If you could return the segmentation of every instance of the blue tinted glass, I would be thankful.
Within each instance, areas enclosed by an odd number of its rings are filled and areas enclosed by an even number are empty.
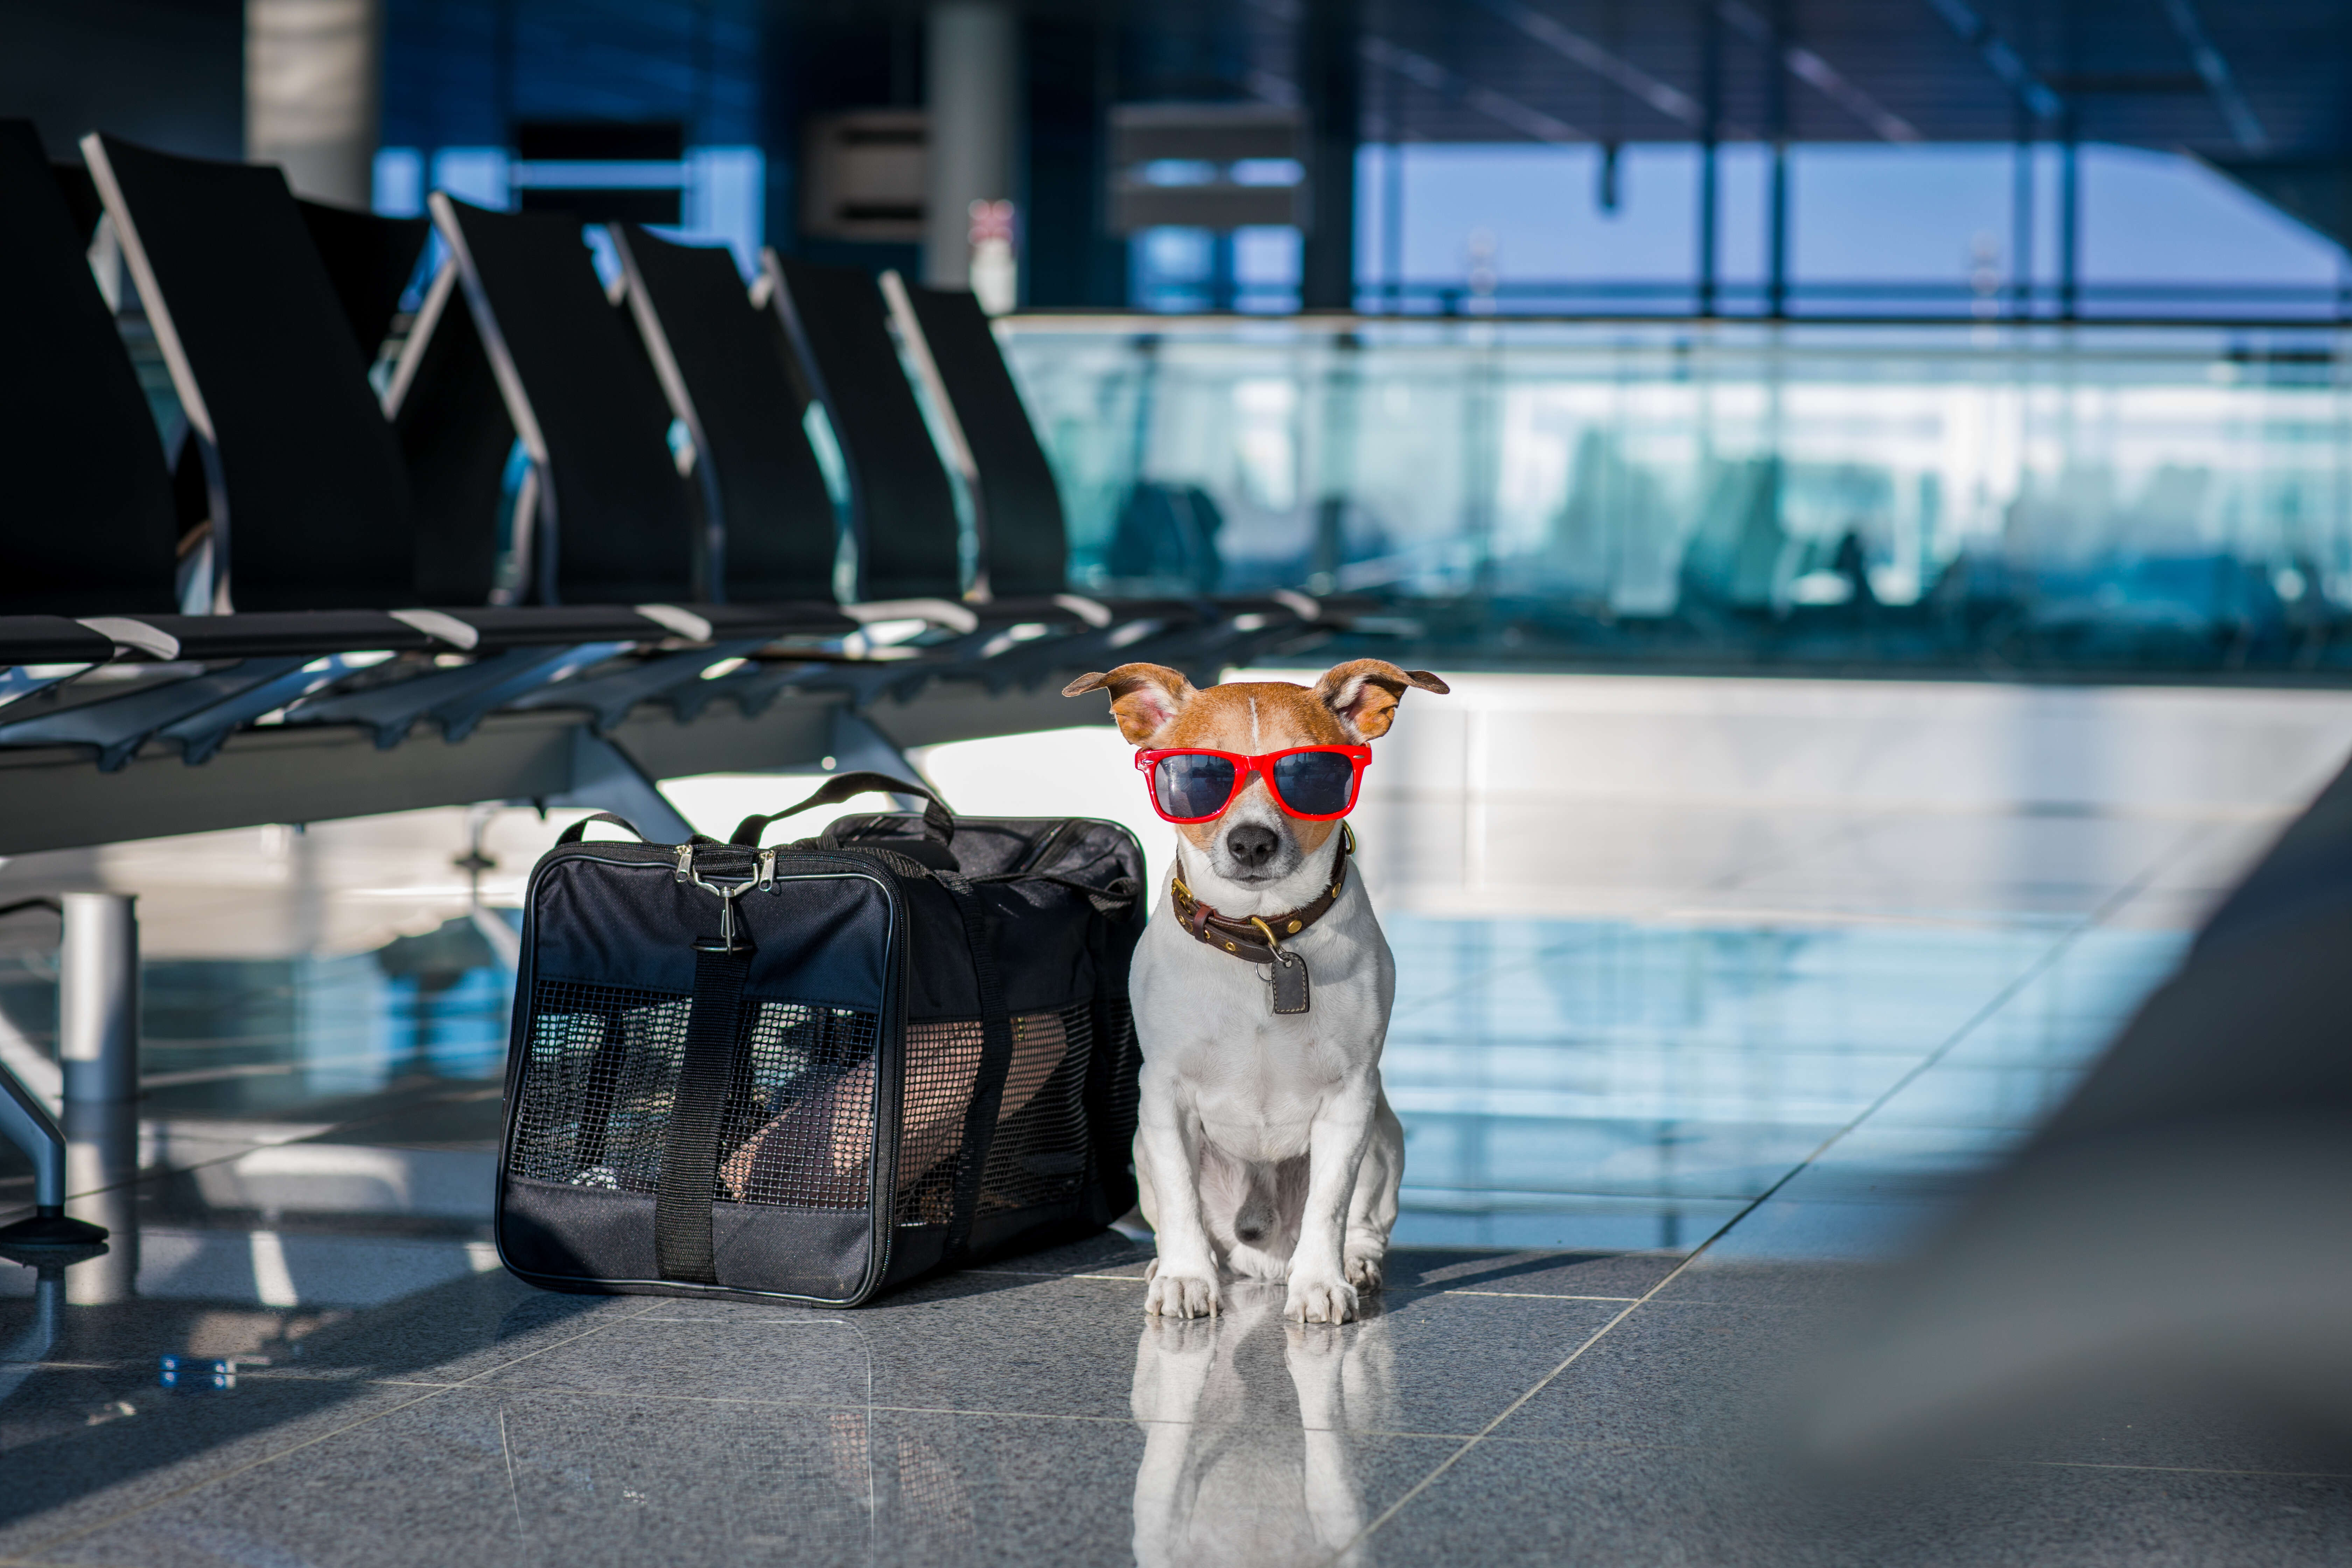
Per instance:
[[[1310,816],[1337,814],[1348,808],[1354,767],[1350,758],[1335,752],[1305,752],[1283,757],[1275,763],[1276,784],[1284,803],[1296,812]]]
[[[1186,754],[1163,759],[1155,765],[1152,775],[1156,796],[1162,811],[1174,817],[1197,818],[1213,816],[1224,807],[1233,791],[1234,766],[1223,757]]]

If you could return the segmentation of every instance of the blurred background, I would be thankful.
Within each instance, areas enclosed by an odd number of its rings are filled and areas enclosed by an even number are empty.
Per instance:
[[[760,247],[978,288],[993,310],[1065,490],[1076,581],[1102,592],[1314,587],[1395,596],[1393,636],[1482,664],[2313,674],[2344,668],[2352,546],[2336,324],[2347,310],[2340,8],[2314,0],[2229,9],[2098,0],[2046,7],[1937,0],[1766,5],[1281,0],[1174,5],[534,0],[18,0],[7,8],[0,100],[39,122],[58,157],[91,125],[179,152],[281,162],[300,194],[412,216],[436,187],[482,205],[648,222],[730,249],[749,274]]]

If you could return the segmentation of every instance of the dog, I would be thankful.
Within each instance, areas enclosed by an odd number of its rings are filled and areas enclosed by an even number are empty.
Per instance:
[[[1394,963],[1360,878],[1349,874],[1347,815],[1372,740],[1389,731],[1405,689],[1446,692],[1438,677],[1371,658],[1336,665],[1310,689],[1284,682],[1224,683],[1199,690],[1178,670],[1141,662],[1072,680],[1066,697],[1105,689],[1161,816],[1177,823],[1177,862],[1134,956],[1130,990],[1143,1062],[1134,1159],[1142,1216],[1158,1239],[1144,1306],[1150,1315],[1191,1319],[1218,1311],[1221,1272],[1286,1283],[1285,1315],[1303,1322],[1341,1323],[1357,1316],[1360,1292],[1379,1289],[1402,1173],[1403,1131],[1384,1096],[1379,1065],[1394,994]],[[1152,760],[1170,750],[1229,753],[1263,765],[1241,768],[1195,757]],[[1276,773],[1274,753],[1327,747],[1291,773]],[[1333,806],[1342,765],[1353,766],[1343,807]]]

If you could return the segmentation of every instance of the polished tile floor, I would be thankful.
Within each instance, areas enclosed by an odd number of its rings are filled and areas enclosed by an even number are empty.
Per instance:
[[[1406,1204],[1389,1288],[1360,1324],[1286,1324],[1275,1294],[1239,1286],[1217,1321],[1151,1323],[1139,1311],[1147,1247],[1117,1234],[932,1281],[853,1313],[541,1293],[499,1272],[486,1229],[511,904],[523,869],[553,832],[528,813],[439,813],[22,859],[0,867],[0,899],[39,886],[137,885],[148,922],[147,1093],[135,1120],[78,1130],[77,1206],[117,1227],[114,1250],[57,1276],[0,1263],[0,1563],[121,1564],[1164,1563],[2327,1563],[2352,1560],[2352,1467],[2224,1412],[2080,1410],[1941,1470],[1856,1479],[1801,1462],[1807,1370],[1866,1300],[1870,1279],[2053,1103],[2180,952],[2196,915],[2274,829],[2285,806],[2211,814],[1840,813],[1717,804],[1675,816],[1620,801],[1555,832],[1592,898],[1506,919],[1391,910],[1403,973],[1385,1071],[1409,1133]],[[0,922],[0,1049],[34,1077],[54,1026],[55,923],[34,910]],[[28,1197],[21,1164],[0,1165],[0,1218]]]

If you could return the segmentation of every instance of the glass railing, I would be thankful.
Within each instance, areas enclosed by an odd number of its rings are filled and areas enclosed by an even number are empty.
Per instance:
[[[1006,323],[1007,347],[1065,487],[1077,582],[1108,593],[1293,586],[1381,597],[1371,632],[1466,663],[2113,673],[2352,674],[2352,424],[2341,334],[2331,330],[2158,327],[1024,316]]]

